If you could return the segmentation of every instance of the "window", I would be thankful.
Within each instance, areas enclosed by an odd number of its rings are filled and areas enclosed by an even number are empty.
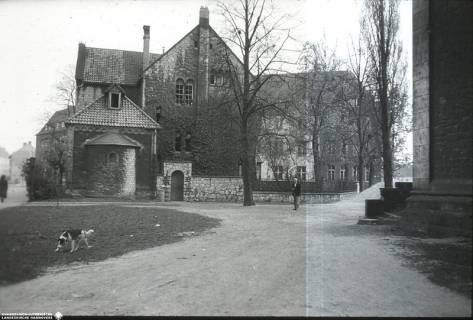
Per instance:
[[[117,153],[113,152],[106,154],[106,164],[111,165],[116,164],[118,161],[118,157]]]
[[[328,153],[330,154],[334,154],[335,152],[335,146],[331,143],[329,143],[328,146]]]
[[[330,167],[329,165],[328,172],[328,179],[329,181],[333,181],[335,176],[335,167],[336,166],[332,165]]]
[[[340,180],[346,180],[346,167],[341,167],[340,170]]]
[[[297,175],[301,180],[302,181],[306,181],[306,167],[304,166],[297,166]]]
[[[273,167],[274,179],[277,180],[282,180],[283,178],[283,167],[281,166],[275,166]]]
[[[114,93],[110,92],[109,95],[109,107],[114,109],[118,109],[120,106],[121,94],[119,93]]]
[[[216,78],[214,73],[213,72],[210,74],[209,83],[211,85],[215,85],[216,83]]]
[[[192,80],[188,80],[185,86],[184,91],[184,103],[187,105],[192,105],[193,99],[193,82]]]
[[[184,102],[184,80],[180,79],[177,79],[176,84],[176,103],[181,104],[185,103]]]
[[[345,156],[347,153],[347,145],[344,141],[342,144],[342,154]]]
[[[353,169],[353,180],[356,181],[358,180],[358,166],[354,166]]]
[[[301,141],[300,143],[299,141],[297,152],[298,156],[306,156],[307,154],[307,143],[305,141]]]

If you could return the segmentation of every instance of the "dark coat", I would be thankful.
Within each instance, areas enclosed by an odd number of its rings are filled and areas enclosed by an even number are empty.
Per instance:
[[[8,183],[6,179],[0,179],[0,197],[5,198],[7,197]]]
[[[301,184],[298,180],[297,184],[294,185],[293,183],[292,188],[292,195],[295,196],[300,196],[301,194]]]

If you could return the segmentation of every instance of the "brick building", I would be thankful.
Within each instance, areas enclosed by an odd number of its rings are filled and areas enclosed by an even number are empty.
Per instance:
[[[265,117],[262,122],[263,129],[262,142],[258,146],[260,180],[289,180],[296,175],[304,181],[315,181],[324,185],[323,190],[328,191],[342,190],[345,186],[353,189],[358,178],[358,155],[354,136],[356,116],[345,107],[345,103],[356,104],[355,95],[348,94],[349,89],[343,92],[345,96],[341,98],[343,88],[353,86],[351,73],[344,71],[331,71],[316,75],[308,72],[280,74],[273,77],[265,87],[265,94],[272,97],[272,101],[280,101],[279,108],[285,110],[285,115],[274,113]],[[380,153],[373,152],[364,152],[364,165],[362,169],[365,184],[381,181],[380,170]],[[374,123],[373,115],[366,105],[367,110],[359,120]],[[314,147],[317,148],[317,175],[314,171]],[[312,120],[316,113],[320,128],[314,129]],[[319,108],[314,105],[317,99],[324,99],[323,106]],[[374,126],[366,125],[372,135],[376,135]],[[371,143],[371,148],[366,149],[374,149],[375,144]]]
[[[473,21],[472,17],[473,1],[413,1],[413,73],[414,95],[413,104],[414,136],[414,158],[413,177],[414,191],[408,200],[407,217],[412,224],[425,226],[430,230],[452,231],[471,234],[472,220],[472,149],[473,133],[472,129],[473,111],[472,105],[473,93],[473,63],[472,59],[473,43]]]

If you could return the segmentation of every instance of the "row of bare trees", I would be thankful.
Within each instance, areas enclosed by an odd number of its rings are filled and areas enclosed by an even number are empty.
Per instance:
[[[363,169],[366,161],[377,153],[382,155],[385,187],[393,187],[393,152],[402,142],[402,133],[410,127],[405,121],[407,100],[406,85],[406,66],[399,37],[399,0],[365,0],[361,21],[360,36],[358,42],[353,40],[348,61],[343,64],[324,41],[315,44],[309,43],[305,44],[300,60],[305,78],[305,103],[300,105],[296,115],[281,107],[281,97],[270,101],[262,97],[264,84],[280,73],[281,57],[290,34],[289,30],[281,28],[283,18],[274,18],[272,13],[273,2],[266,0],[239,0],[233,6],[220,1],[220,6],[227,22],[231,26],[226,40],[240,51],[243,63],[243,77],[236,76],[232,82],[235,104],[239,112],[240,135],[243,165],[244,197],[244,205],[252,205],[252,167],[255,162],[255,146],[250,143],[250,124],[262,125],[259,121],[271,110],[293,121],[310,141],[314,160],[314,173],[316,178],[320,176],[321,156],[319,152],[319,144],[321,132],[328,127],[334,126],[331,116],[337,108],[348,117],[346,126],[343,122],[335,131],[341,134],[343,139],[350,140],[355,147],[358,161],[358,181],[363,186]],[[261,132],[266,136],[270,135],[266,127]],[[271,153],[278,152],[277,148],[269,148]],[[281,136],[281,130],[272,133]],[[343,68],[349,72],[339,73]],[[295,90],[294,95],[300,94]]]

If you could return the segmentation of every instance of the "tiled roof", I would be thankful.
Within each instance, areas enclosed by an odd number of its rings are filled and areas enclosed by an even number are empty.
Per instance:
[[[85,145],[111,145],[128,146],[133,147],[140,148],[143,146],[136,141],[125,135],[120,134],[116,133],[105,133],[98,136],[88,140],[85,143]]]
[[[115,127],[147,128],[152,129],[160,128],[159,124],[157,123],[139,107],[133,103],[130,99],[125,96],[122,99],[122,106],[118,109],[112,109],[108,107],[108,102],[106,96],[104,95],[78,112],[67,120],[66,123],[71,124],[81,124]]]
[[[142,52],[129,51],[113,49],[93,48],[80,44],[76,72],[76,78],[85,82],[94,83],[114,83],[124,85],[137,85],[141,75],[142,69]],[[161,56],[158,54],[150,53],[150,64]]]

